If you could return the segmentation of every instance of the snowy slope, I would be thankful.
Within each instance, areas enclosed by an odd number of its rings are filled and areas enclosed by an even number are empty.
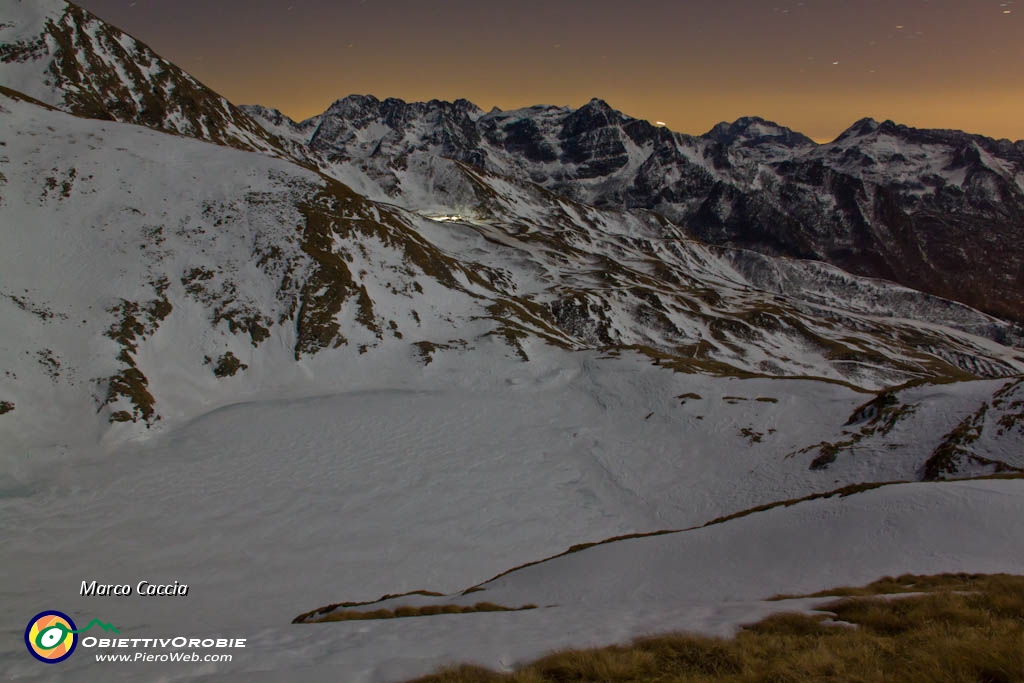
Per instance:
[[[1008,522],[1024,512],[1024,486],[1020,480],[888,487],[853,496],[803,503],[680,534],[624,541],[592,548],[520,570],[482,586],[486,591],[451,599],[412,597],[375,604],[373,608],[409,604],[472,604],[484,599],[507,605],[538,604],[540,609],[504,615],[466,615],[308,626],[358,636],[358,646],[347,646],[330,658],[351,673],[350,680],[393,680],[421,673],[441,664],[469,661],[504,670],[559,647],[608,644],[655,632],[689,630],[724,635],[771,612],[812,607],[816,601],[759,602],[779,593],[807,593],[842,585],[859,585],[885,575],[928,572],[1020,572],[1024,564],[1020,526]],[[378,657],[372,644],[385,639],[404,656],[397,660]]]
[[[114,422],[114,432],[149,427],[245,396],[249,392],[304,380],[309,377],[308,357],[339,346],[368,348],[413,331],[444,342],[474,328],[471,315],[485,313],[470,290],[486,291],[485,271],[452,262],[412,231],[410,221],[424,220],[372,204],[320,176],[285,162],[136,127],[85,120],[5,98],[0,115],[5,121],[2,192],[2,322],[5,338],[3,396],[15,406],[0,430],[28,438],[25,447],[67,448],[68,439],[95,441]]]
[[[332,494],[330,484],[354,476],[352,457],[318,458],[321,469],[311,471],[304,456],[297,471],[274,458],[253,459],[230,447],[218,457],[191,447],[225,445],[229,436],[211,440],[214,425],[194,425],[173,448],[120,454],[117,477],[95,466],[38,488],[27,497],[5,497],[0,503],[14,530],[0,545],[13,580],[1,588],[9,612],[0,662],[18,680],[138,680],[141,669],[97,664],[80,652],[59,668],[44,670],[24,654],[19,640],[22,617],[56,600],[77,620],[103,616],[129,637],[206,636],[248,637],[248,648],[228,664],[146,666],[145,675],[169,681],[277,680],[298,674],[304,680],[399,681],[447,662],[472,660],[501,669],[543,654],[553,647],[605,644],[652,632],[685,629],[723,635],[772,611],[809,607],[815,602],[765,603],[765,599],[782,592],[806,592],[908,572],[1020,572],[1024,563],[1019,524],[1024,495],[1020,480],[891,486],[844,498],[830,498],[772,510],[693,531],[601,545],[523,569],[482,585],[485,592],[447,598],[405,598],[393,604],[497,602],[516,606],[533,602],[542,609],[508,614],[470,615],[329,624],[288,625],[297,610],[316,606],[316,594],[334,585],[337,599],[370,599],[386,591],[422,588],[456,591],[493,574],[494,560],[506,560],[505,542],[525,537],[500,492],[476,515],[454,510],[441,527],[433,517],[446,511],[444,491],[426,482],[404,490],[401,506],[376,504],[372,495],[387,479],[364,482],[363,498]],[[84,569],[99,579],[188,581],[191,595],[183,599],[132,598],[112,600],[74,597]],[[514,510],[529,511],[538,527],[555,519],[574,525],[551,503],[520,498]],[[424,513],[440,532],[422,538],[396,521]],[[464,467],[459,484],[468,488],[490,481],[485,470]],[[40,532],[76,563],[53,563],[53,549],[37,544]],[[271,473],[274,467],[279,487],[269,496],[251,486]],[[230,420],[247,430],[256,414]],[[379,419],[383,397],[368,397]]]

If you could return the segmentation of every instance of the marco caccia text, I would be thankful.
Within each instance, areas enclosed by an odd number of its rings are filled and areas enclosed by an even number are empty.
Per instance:
[[[80,594],[82,596],[129,596],[133,595],[146,596],[188,596],[189,586],[176,581],[172,584],[153,584],[143,580],[138,583],[134,588],[128,584],[100,584],[96,581],[88,582],[82,580]]]

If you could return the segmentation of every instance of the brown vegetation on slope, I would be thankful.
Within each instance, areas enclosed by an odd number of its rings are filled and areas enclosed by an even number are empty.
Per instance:
[[[639,639],[628,645],[555,652],[506,675],[469,665],[456,666],[419,679],[415,683],[524,683],[650,681],[681,683],[744,683],[833,681],[886,682],[1010,683],[1024,681],[1024,577],[1003,575],[988,576],[959,574],[930,577],[907,576],[883,579],[863,589],[837,589],[824,594],[849,596],[821,607],[822,614],[780,613],[743,629],[731,640],[684,634],[673,634]],[[915,592],[896,600],[876,596],[911,590]]]

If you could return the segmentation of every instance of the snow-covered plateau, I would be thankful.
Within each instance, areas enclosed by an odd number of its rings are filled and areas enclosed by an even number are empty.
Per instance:
[[[157,437],[53,465],[4,489],[0,509],[8,529],[0,546],[6,572],[1,594],[7,611],[0,665],[14,680],[297,680],[392,681],[427,673],[440,664],[469,660],[504,669],[560,646],[610,643],[645,633],[686,629],[723,635],[772,611],[811,608],[814,601],[764,602],[777,593],[803,593],[908,572],[1019,572],[1024,560],[1024,479],[902,484],[778,508],[690,531],[600,545],[506,575],[465,597],[460,592],[517,565],[555,555],[572,545],[628,533],[697,527],[729,513],[870,477],[913,477],[874,453],[838,472],[809,470],[805,459],[783,453],[799,441],[824,438],[861,398],[841,386],[794,380],[727,380],[669,373],[638,359],[601,360],[588,353],[551,352],[530,363],[437,362],[423,375],[399,362],[365,367],[370,376],[352,377],[354,389],[316,397],[255,400],[209,412]],[[20,635],[28,616],[54,606],[83,621],[101,617],[130,638],[215,637],[248,639],[229,664],[132,666],[96,663],[85,649],[58,667],[43,667],[25,654]],[[478,602],[541,606],[531,611],[324,624],[289,624],[300,612],[340,600],[371,601],[382,595],[424,589],[453,595],[448,598],[404,598],[393,605]],[[186,583],[188,597],[80,597],[80,583],[94,580],[104,583]],[[930,388],[937,422],[974,393],[993,386]],[[738,431],[746,424],[773,433],[766,444],[750,444]],[[703,397],[683,405],[675,397],[686,390]],[[724,396],[736,394],[752,399],[731,404]],[[776,396],[780,404],[755,401]]]

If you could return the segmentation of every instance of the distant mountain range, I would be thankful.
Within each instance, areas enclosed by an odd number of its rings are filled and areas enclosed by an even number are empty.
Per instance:
[[[856,274],[892,280],[1011,320],[1024,321],[1024,141],[995,140],[958,131],[913,129],[888,121],[860,120],[831,143],[821,145],[780,125],[754,117],[717,125],[702,137],[683,135],[624,114],[596,98],[578,109],[548,106],[485,113],[468,101],[414,103],[349,95],[320,115],[297,124],[278,112],[260,107],[242,107],[269,131],[292,143],[294,150],[325,168],[356,165],[389,197],[407,196],[422,179],[408,169],[411,159],[424,154],[454,159],[496,174],[532,182],[561,195],[599,207],[650,210],[660,213],[703,242],[753,249],[766,254],[828,262]]]
[[[658,212],[704,242],[758,250],[766,254],[824,261],[859,275],[884,278],[1015,321],[1024,321],[1024,141],[995,140],[958,131],[912,129],[889,121],[859,120],[830,144],[818,145],[801,134],[755,116],[717,125],[702,137],[683,135],[624,114],[596,99],[579,108],[544,106],[485,113],[468,101],[414,103],[356,95],[339,100],[321,115],[298,124],[265,107],[236,107],[137,41],[64,0],[13,3],[23,20],[9,22],[0,51],[4,86],[79,115],[133,123],[236,147],[283,155],[283,148],[325,169],[345,164],[359,168],[389,198],[410,194],[416,180],[403,170],[412,157],[424,154],[456,160],[493,173],[531,182],[564,196],[601,208],[640,208]]]

